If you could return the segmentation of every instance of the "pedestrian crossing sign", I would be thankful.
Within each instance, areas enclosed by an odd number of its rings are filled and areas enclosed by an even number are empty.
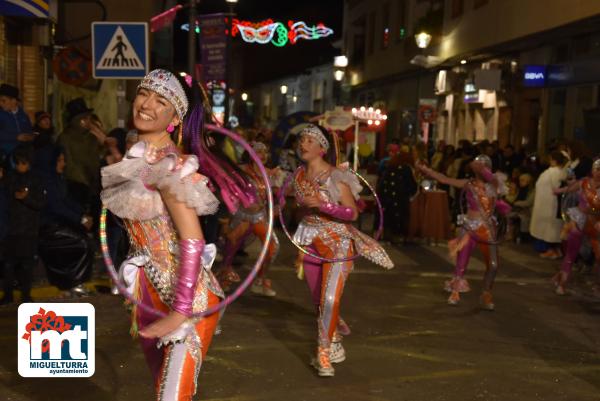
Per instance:
[[[92,22],[92,31],[93,75],[95,79],[141,79],[148,73],[149,60],[148,37],[148,25],[144,22]]]

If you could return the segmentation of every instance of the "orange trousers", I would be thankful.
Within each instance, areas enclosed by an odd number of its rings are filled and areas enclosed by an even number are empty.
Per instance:
[[[201,365],[210,345],[220,315],[216,313],[202,319],[196,323],[194,330],[201,343],[195,344],[187,340],[181,343],[171,344],[157,348],[158,340],[139,337],[142,348],[153,376],[158,401],[191,401],[197,389],[197,379]],[[146,277],[144,272],[140,269],[139,283],[141,292],[141,302],[167,313],[170,311],[169,307],[161,301],[158,294],[153,286]],[[159,318],[158,317],[137,307],[136,308],[135,317],[137,325],[141,330]],[[208,291],[208,307],[215,305],[219,302],[219,297]]]

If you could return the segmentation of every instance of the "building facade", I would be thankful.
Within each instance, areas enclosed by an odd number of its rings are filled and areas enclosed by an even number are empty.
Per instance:
[[[411,141],[423,135],[418,116],[418,111],[421,104],[435,102],[434,86],[435,72],[410,62],[416,58],[426,56],[426,51],[417,47],[414,38],[415,33],[426,30],[432,34],[432,45],[440,40],[443,20],[443,0],[424,1],[420,0],[346,0],[344,12],[343,53],[348,56],[349,62],[343,83],[344,101],[347,106],[372,106],[385,111],[388,116],[385,133],[387,141],[409,138]],[[433,129],[428,135],[436,136]]]
[[[34,8],[19,10],[17,6],[7,7],[3,4],[0,8],[0,83],[6,83],[19,88],[23,107],[32,118],[34,113],[47,107],[47,98],[48,90],[46,77],[49,71],[50,37],[55,11],[48,2],[40,1]]]
[[[301,74],[286,77],[263,83],[257,86],[240,91],[236,97],[236,110],[245,125],[253,125],[272,129],[286,116],[299,112],[312,112],[320,114],[328,110],[332,110],[339,101],[340,91],[339,82],[335,81],[333,64],[329,63],[308,69]],[[247,94],[247,100],[242,100],[241,93]],[[252,122],[247,123],[249,117]]]
[[[501,145],[511,144],[534,151],[542,151],[558,140],[580,139],[596,151],[600,150],[600,140],[593,134],[600,126],[598,99],[600,69],[593,67],[600,64],[600,2],[592,0],[571,1],[566,8],[564,0],[418,0],[378,1],[345,0],[344,51],[349,60],[344,86],[348,104],[372,105],[386,110],[389,117],[387,128],[388,141],[392,138],[416,137],[423,134],[420,107],[433,104],[437,111],[428,137],[455,144],[461,139],[499,141]],[[423,50],[416,47],[414,35],[424,30],[432,36],[430,46]]]

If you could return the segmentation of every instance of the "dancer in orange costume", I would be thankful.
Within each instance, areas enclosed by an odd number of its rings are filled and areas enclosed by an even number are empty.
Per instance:
[[[259,174],[258,169],[254,163],[248,163],[241,166],[241,170],[245,173],[257,191],[256,202],[248,208],[240,208],[234,216],[230,224],[230,230],[226,235],[227,240],[224,251],[223,268],[219,275],[222,287],[227,291],[231,283],[240,281],[239,277],[233,270],[232,263],[235,255],[249,237],[253,235],[263,244],[266,238],[267,228],[266,208],[267,198],[265,185]],[[272,297],[277,294],[272,288],[271,280],[267,276],[269,264],[277,257],[279,249],[279,242],[277,236],[273,232],[268,248],[267,257],[250,289],[252,293]],[[281,186],[285,174],[278,168],[274,169],[267,169],[273,193],[277,193],[277,189]],[[264,165],[268,160],[268,147],[261,142],[252,142],[251,146]]]
[[[478,155],[470,165],[476,177],[472,179],[456,179],[450,178],[422,164],[418,164],[417,168],[426,175],[441,183],[465,190],[467,205],[467,214],[463,216],[462,228],[458,238],[450,241],[449,246],[451,255],[456,258],[456,266],[453,279],[445,282],[445,290],[451,293],[447,302],[451,305],[457,305],[460,300],[460,293],[470,291],[469,284],[464,277],[471,254],[478,244],[486,262],[486,270],[484,274],[482,294],[480,298],[481,306],[487,310],[494,310],[495,306],[492,295],[492,290],[498,266],[497,222],[493,212],[497,211],[504,215],[509,212],[510,206],[498,198],[505,190],[503,179],[491,172],[492,164],[491,159],[485,155]]]
[[[163,312],[166,316],[161,318],[134,304],[132,314],[132,333],[140,336],[141,345],[156,386],[157,401],[189,401],[196,392],[198,376],[202,362],[210,345],[218,318],[218,313],[199,319],[192,316],[218,303],[223,294],[210,269],[216,255],[214,244],[205,244],[198,216],[215,213],[219,203],[207,185],[208,179],[197,173],[199,165],[196,155],[183,154],[171,139],[171,133],[185,124],[183,131],[183,144],[188,149],[198,153],[200,146],[191,146],[195,140],[192,136],[202,132],[203,111],[199,86],[189,78],[184,80],[165,70],[153,70],[141,81],[133,105],[133,121],[139,133],[140,141],[130,149],[122,161],[104,168],[102,172],[103,189],[101,197],[104,204],[112,213],[122,218],[130,238],[131,248],[129,257],[122,265],[119,274],[128,291],[139,303]]]
[[[300,133],[299,154],[305,164],[294,178],[294,188],[297,202],[308,211],[300,223],[294,236],[294,242],[307,248],[312,254],[328,259],[344,259],[354,256],[355,252],[388,269],[392,268],[393,264],[384,250],[376,241],[359,231],[350,223],[357,218],[358,212],[356,202],[362,189],[355,175],[348,170],[334,167],[325,160],[330,144],[325,129],[314,125],[309,125]],[[313,301],[318,310],[318,342],[317,353],[312,363],[319,376],[334,376],[333,362],[342,362],[345,358],[345,351],[341,344],[341,337],[338,332],[340,302],[346,280],[353,267],[352,260],[326,261],[305,254],[301,258],[301,268],[309,286]]]
[[[599,241],[600,229],[600,159],[594,162],[592,166],[592,177],[586,177],[566,187],[555,190],[557,194],[562,193],[579,191],[579,201],[578,206],[567,210],[567,214],[571,220],[563,229],[564,235],[567,239],[566,250],[560,271],[554,276],[553,281],[555,285],[555,292],[559,295],[564,295],[566,285],[572,270],[572,266],[576,259],[582,244],[584,237],[588,237],[592,246],[596,265],[595,269],[597,274],[600,274],[600,245]]]

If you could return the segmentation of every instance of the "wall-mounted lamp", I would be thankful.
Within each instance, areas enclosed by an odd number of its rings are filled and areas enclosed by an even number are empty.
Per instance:
[[[431,35],[425,32],[422,32],[415,35],[415,41],[417,46],[421,49],[426,49],[429,45],[431,41],[432,37]]]

